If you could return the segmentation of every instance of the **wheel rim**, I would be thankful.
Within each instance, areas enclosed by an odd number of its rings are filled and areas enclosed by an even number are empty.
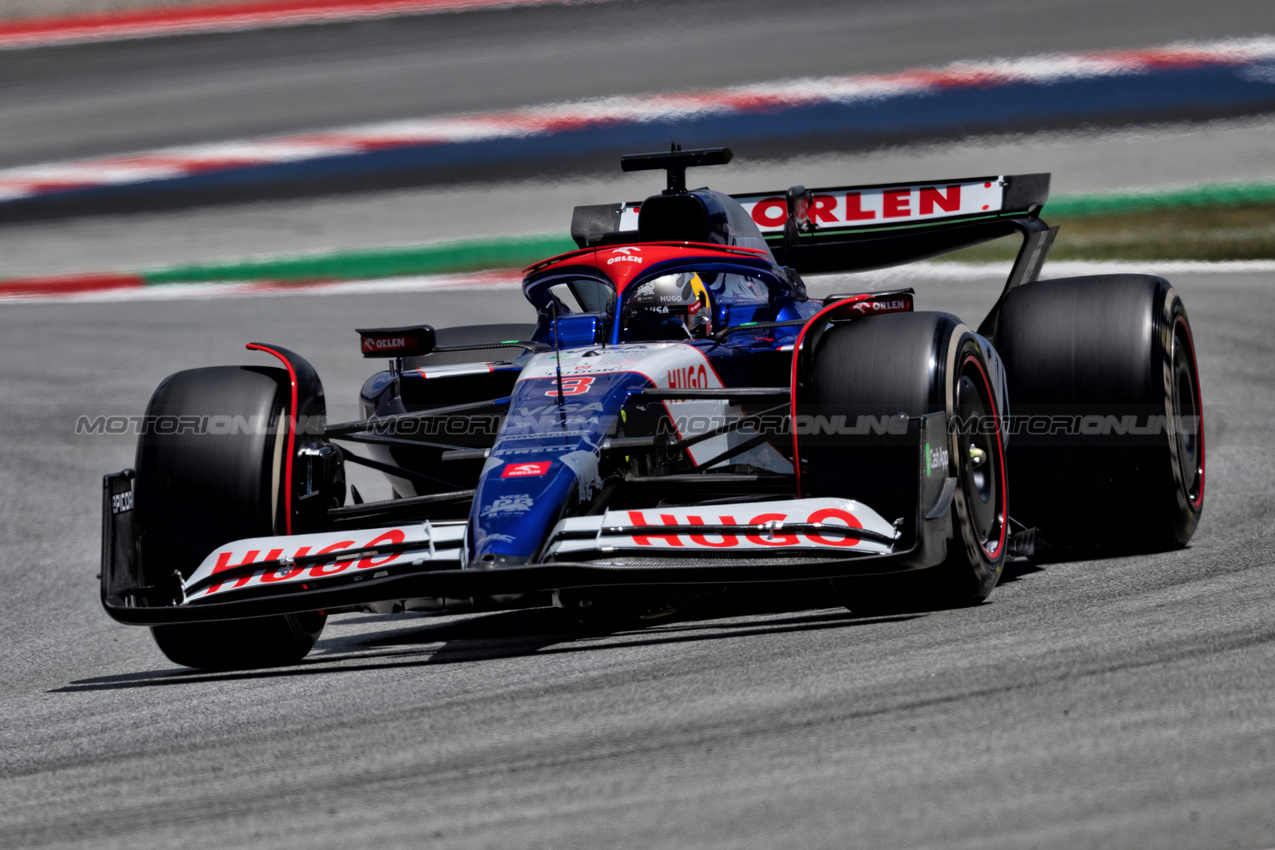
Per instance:
[[[1199,505],[1202,499],[1204,470],[1204,441],[1201,403],[1192,342],[1185,321],[1179,316],[1174,327],[1173,374],[1172,406],[1174,417],[1174,430],[1183,489],[1193,505]]]
[[[956,398],[960,426],[956,435],[958,475],[960,485],[965,494],[970,526],[985,557],[995,560],[1003,546],[1005,525],[1004,468],[996,414],[985,373],[976,359],[969,356],[962,365]]]

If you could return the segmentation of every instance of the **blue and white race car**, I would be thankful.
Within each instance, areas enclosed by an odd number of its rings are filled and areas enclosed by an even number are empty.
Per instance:
[[[303,356],[271,344],[248,344],[279,365],[189,369],[166,378],[151,399],[134,469],[105,476],[102,601],[111,617],[151,628],[160,647],[176,663],[204,669],[295,663],[311,649],[328,615],[348,611],[468,610],[541,605],[623,611],[635,600],[680,602],[733,583],[814,582],[852,610],[976,604],[993,590],[1009,557],[1031,554],[1035,542],[1157,548],[1186,545],[1201,515],[1204,481],[1202,404],[1189,323],[1181,300],[1164,279],[1137,274],[1037,280],[1055,231],[1040,220],[1049,175],[1019,175],[735,196],[685,186],[685,168],[729,163],[729,149],[676,150],[623,157],[624,170],[665,169],[668,188],[638,203],[576,207],[571,227],[579,249],[528,267],[522,286],[535,323],[436,329],[428,324],[360,330],[364,356],[390,359],[361,389],[362,420],[327,423],[322,382]],[[809,298],[801,274],[858,271],[906,263],[1016,233],[1024,241],[1002,295],[977,327],[947,313],[916,311],[911,289]],[[349,462],[381,470],[392,485],[393,499],[366,503],[344,483]]]

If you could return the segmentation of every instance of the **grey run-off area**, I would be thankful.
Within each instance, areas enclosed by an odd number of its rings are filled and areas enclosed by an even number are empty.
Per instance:
[[[171,668],[142,630],[114,625],[97,606],[99,475],[132,463],[128,440],[72,436],[77,415],[140,411],[155,384],[170,371],[210,363],[254,363],[240,341],[263,338],[306,353],[325,377],[335,417],[349,414],[358,384],[376,363],[359,358],[351,328],[418,318],[442,324],[523,319],[527,310],[511,292],[353,297],[267,297],[180,303],[25,305],[0,312],[0,354],[7,365],[0,399],[0,472],[10,497],[0,515],[1,590],[7,602],[0,638],[7,647],[0,695],[0,835],[13,847],[262,846],[407,846],[435,836],[450,846],[882,847],[1267,847],[1275,840],[1275,717],[1270,710],[1275,644],[1272,530],[1275,424],[1270,388],[1275,293],[1264,276],[1204,273],[1177,278],[1195,327],[1210,443],[1205,519],[1189,550],[1154,556],[1015,567],[987,605],[908,619],[860,619],[833,605],[791,612],[734,610],[614,634],[573,628],[545,612],[389,620],[359,616],[335,618],[314,654],[300,667],[235,675],[196,674]],[[919,304],[977,320],[998,290],[991,280],[918,283]]]

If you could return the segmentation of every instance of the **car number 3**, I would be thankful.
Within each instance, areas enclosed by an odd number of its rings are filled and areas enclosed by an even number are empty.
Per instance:
[[[594,376],[574,376],[561,378],[561,390],[563,396],[570,396],[588,393],[594,380]],[[558,395],[558,389],[557,386],[545,393],[546,396],[554,396]]]

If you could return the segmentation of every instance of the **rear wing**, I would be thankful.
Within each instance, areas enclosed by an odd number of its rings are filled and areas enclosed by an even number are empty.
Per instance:
[[[1050,174],[1003,175],[903,184],[883,184],[810,189],[800,186],[776,193],[732,195],[756,224],[778,262],[803,273],[858,272],[921,260],[1032,229],[1049,194]],[[571,233],[581,247],[637,241],[639,202],[575,208]]]
[[[1024,239],[1001,297],[979,330],[993,336],[1001,302],[1013,287],[1036,280],[1058,228],[1050,228],[1038,216],[1049,194],[1050,173],[975,177],[948,180],[808,189],[799,185],[782,192],[731,195],[756,225],[778,263],[805,274],[862,272],[923,260],[1007,236],[1018,235]],[[571,235],[581,247],[638,242],[639,203],[575,207]]]
[[[748,211],[780,263],[807,273],[864,271],[924,259],[1023,231],[1023,221],[1037,217],[1048,196],[1050,174],[979,177],[927,182],[809,189],[798,186],[783,192],[732,196]]]
[[[1012,288],[1036,280],[1058,230],[1038,218],[1050,190],[1050,173],[1040,173],[900,184],[886,184],[808,190],[798,185],[781,194],[733,196],[756,222],[778,262],[804,273],[853,273],[927,259],[1006,236],[1020,235],[1023,241],[1001,294],[977,330],[985,336],[995,338],[1001,305]]]

